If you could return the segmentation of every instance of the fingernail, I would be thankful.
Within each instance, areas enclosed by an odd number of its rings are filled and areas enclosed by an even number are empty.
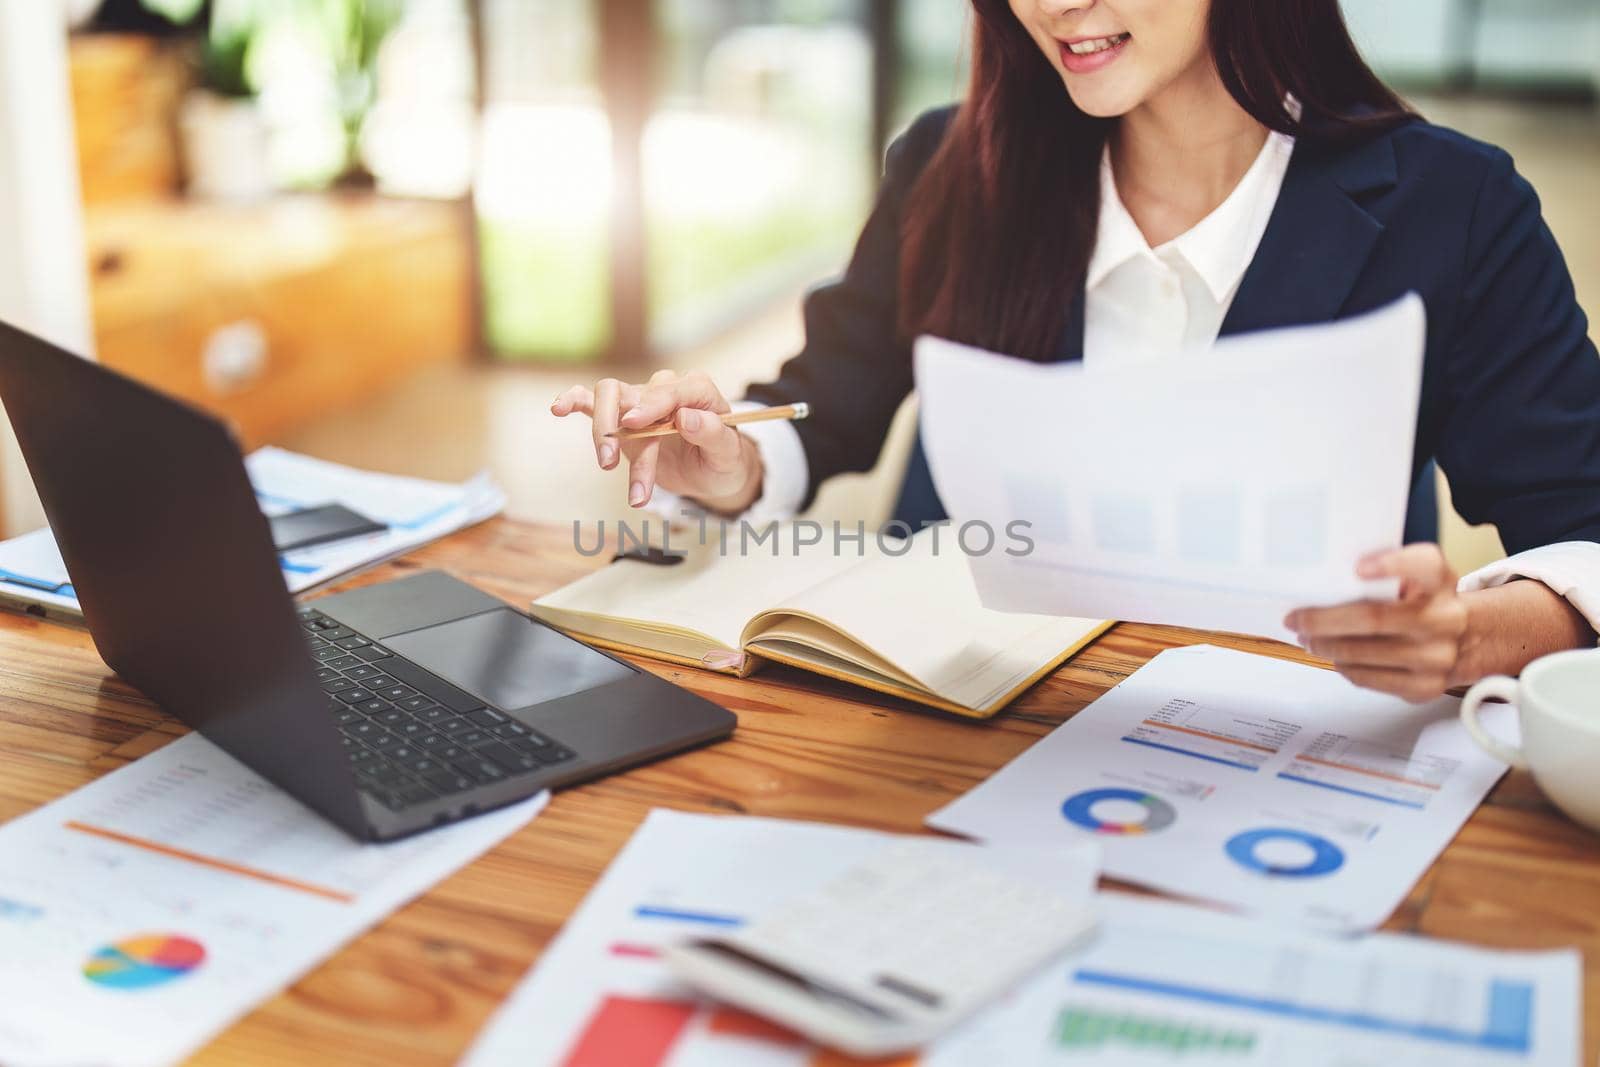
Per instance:
[[[1290,630],[1298,632],[1299,626],[1299,619],[1298,612],[1292,612],[1284,618],[1283,623],[1284,627]]]
[[[634,407],[622,416],[622,421],[636,423],[643,421],[644,411],[641,407]]]
[[[690,431],[698,431],[701,426],[701,414],[697,411],[691,410],[687,410],[682,413],[683,428]]]
[[[644,483],[636,481],[631,486],[629,497],[630,506],[639,507],[647,500],[647,491]]]
[[[617,461],[617,445],[611,442],[607,442],[602,444],[600,451],[600,457],[602,466],[607,469],[611,468]]]

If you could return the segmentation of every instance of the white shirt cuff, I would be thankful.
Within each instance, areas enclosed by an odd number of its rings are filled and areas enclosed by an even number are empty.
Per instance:
[[[791,421],[772,421],[751,424],[741,428],[757,447],[763,463],[763,492],[744,515],[756,525],[775,520],[783,521],[794,518],[800,511],[809,483],[809,466],[800,437]],[[745,410],[764,406],[748,401],[735,405],[735,410]]]
[[[763,468],[763,487],[761,496],[739,517],[758,527],[773,521],[786,521],[798,515],[809,484],[809,467],[799,435],[792,423],[787,420],[748,424],[739,429],[755,444],[761,456]],[[679,495],[657,487],[647,508],[670,520],[700,515],[704,509]],[[739,401],[731,405],[733,412],[761,409],[766,405],[750,401]]]
[[[1499,586],[1518,578],[1538,580],[1564,598],[1587,620],[1592,628],[1600,633],[1600,543],[1571,541],[1534,548],[1488,565],[1462,578],[1458,586],[1459,591],[1468,592]]]

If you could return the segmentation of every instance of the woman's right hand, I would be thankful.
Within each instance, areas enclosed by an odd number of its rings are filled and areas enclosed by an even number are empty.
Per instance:
[[[682,376],[664,369],[652,376],[647,384],[636,385],[609,378],[597,382],[592,389],[578,384],[558,395],[550,409],[558,418],[581,412],[590,416],[593,442],[600,468],[611,471],[625,456],[629,464],[629,503],[636,508],[648,503],[656,486],[692,498],[715,511],[732,514],[746,510],[760,495],[763,474],[759,452],[749,437],[722,423],[720,416],[732,410],[727,400],[707,375],[697,371]],[[615,431],[647,428],[670,420],[677,426],[677,435],[620,442],[608,435]]]

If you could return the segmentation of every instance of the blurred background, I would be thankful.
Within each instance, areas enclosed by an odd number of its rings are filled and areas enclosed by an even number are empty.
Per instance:
[[[0,314],[233,420],[247,446],[271,443],[368,468],[454,480],[488,467],[508,489],[513,515],[565,521],[623,515],[624,485],[594,468],[585,425],[551,419],[546,406],[561,387],[609,374],[640,381],[659,367],[708,369],[732,396],[800,348],[802,292],[840,269],[870,205],[885,144],[921,110],[962,96],[967,0],[0,0]],[[1345,0],[1350,23],[1374,64],[1431,118],[1506,147],[1541,193],[1588,310],[1600,310],[1600,0]],[[881,522],[903,472],[909,406],[876,472],[829,485],[813,514]],[[40,522],[13,447],[0,452],[0,527],[13,534]],[[1500,554],[1493,529],[1472,530],[1447,520],[1447,549],[1463,569]]]

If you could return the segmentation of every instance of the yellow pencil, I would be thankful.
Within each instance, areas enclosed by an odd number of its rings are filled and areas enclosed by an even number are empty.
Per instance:
[[[779,420],[796,421],[807,418],[809,414],[809,403],[801,402],[796,404],[758,409],[721,415],[720,419],[725,426],[736,426],[754,423]],[[674,422],[670,422],[642,429],[613,431],[605,436],[621,441],[636,440],[674,435],[680,433]]]

